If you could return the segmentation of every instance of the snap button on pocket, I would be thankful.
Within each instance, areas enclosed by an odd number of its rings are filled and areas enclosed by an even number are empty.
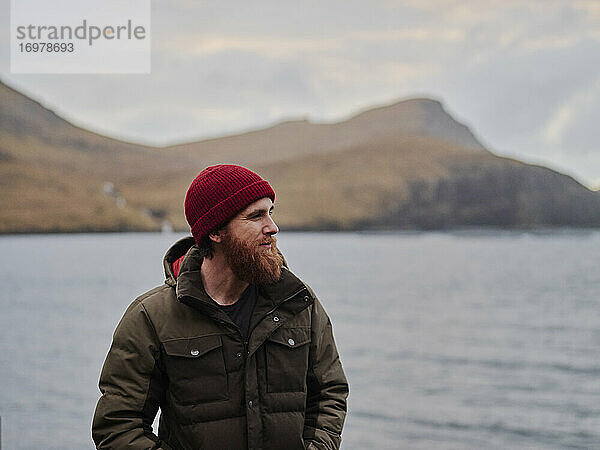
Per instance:
[[[294,346],[295,345],[295,341],[294,340],[290,338],[289,340],[288,338],[288,343],[290,346]]]
[[[279,322],[279,320],[280,320],[278,316],[274,316],[273,319],[274,322]]]
[[[197,349],[192,349],[190,352],[191,355],[194,356],[198,356],[199,354],[199,350]]]

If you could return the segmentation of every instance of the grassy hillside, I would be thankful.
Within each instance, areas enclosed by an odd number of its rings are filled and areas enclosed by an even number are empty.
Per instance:
[[[413,99],[365,111],[339,123],[315,124],[305,121],[293,121],[242,134],[161,148],[138,145],[105,137],[70,124],[39,103],[0,83],[0,182],[3,194],[0,200],[0,233],[147,230],[158,230],[166,220],[179,230],[187,229],[183,212],[183,201],[188,184],[202,168],[214,163],[238,163],[254,169],[271,181],[277,191],[277,221],[285,229],[438,228],[475,225],[514,227],[541,226],[600,226],[600,194],[591,192],[570,178],[546,169],[495,156],[482,146],[467,127],[457,122],[446,113],[439,102],[427,99]]]

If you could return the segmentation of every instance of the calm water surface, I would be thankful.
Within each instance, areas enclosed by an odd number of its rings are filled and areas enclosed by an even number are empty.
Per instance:
[[[350,408],[343,436],[342,449],[411,449],[600,448],[600,232],[499,233],[345,234],[280,233],[280,245],[292,269],[313,287],[331,316],[340,353],[351,387]],[[97,380],[115,326],[131,299],[163,281],[162,255],[179,234],[114,234],[102,235],[9,236],[0,238],[0,357],[0,415],[2,419],[2,443],[5,449],[91,449],[90,423],[98,396]]]

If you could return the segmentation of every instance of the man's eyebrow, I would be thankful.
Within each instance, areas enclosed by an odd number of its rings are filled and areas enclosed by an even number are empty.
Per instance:
[[[267,212],[267,208],[260,208],[249,211],[246,215],[246,217],[258,217],[258,216],[266,214]],[[272,205],[268,210],[269,211],[273,211],[274,209],[274,205]]]

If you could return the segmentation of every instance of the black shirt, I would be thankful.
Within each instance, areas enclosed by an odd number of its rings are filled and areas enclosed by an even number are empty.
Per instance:
[[[250,284],[244,291],[239,299],[234,303],[230,305],[219,305],[220,309],[226,312],[231,319],[238,327],[244,340],[248,340],[250,320],[256,301],[257,294],[255,285]]]

